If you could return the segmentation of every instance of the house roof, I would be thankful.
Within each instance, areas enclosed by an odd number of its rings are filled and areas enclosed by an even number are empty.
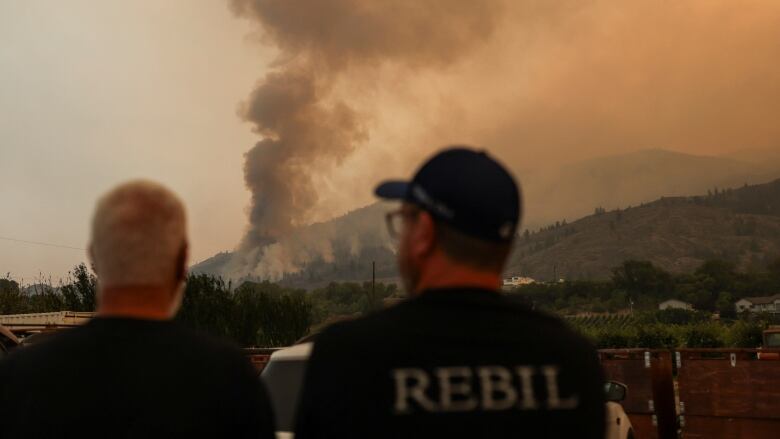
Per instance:
[[[755,305],[764,304],[769,304],[773,303],[777,300],[780,300],[780,294],[776,294],[771,296],[757,297],[748,297],[743,299]]]

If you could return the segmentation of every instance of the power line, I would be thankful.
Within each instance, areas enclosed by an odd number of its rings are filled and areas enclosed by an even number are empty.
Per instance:
[[[22,243],[37,245],[74,250],[84,251],[87,249],[70,246],[50,243],[35,241],[25,240],[6,237],[0,236],[0,240]]]

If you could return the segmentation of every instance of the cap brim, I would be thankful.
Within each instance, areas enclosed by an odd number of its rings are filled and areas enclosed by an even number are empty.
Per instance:
[[[404,181],[388,181],[379,185],[375,190],[375,195],[381,198],[387,199],[401,200],[407,198],[409,183]]]

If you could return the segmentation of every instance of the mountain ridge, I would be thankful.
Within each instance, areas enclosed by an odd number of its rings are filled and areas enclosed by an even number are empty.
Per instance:
[[[579,188],[578,203],[571,211],[587,211],[580,215],[563,215],[542,221],[544,208],[538,200],[539,183],[521,176],[523,188],[531,186],[525,193],[526,216],[531,219],[523,224],[523,230],[549,229],[549,225],[577,218],[572,224],[585,220],[598,208],[604,213],[621,212],[631,205],[630,212],[640,205],[659,211],[673,206],[658,203],[670,203],[675,198],[696,199],[696,192],[706,199],[707,190],[723,192],[724,187],[740,187],[780,176],[780,170],[773,172],[729,158],[692,155],[663,150],[645,150],[637,152],[593,159],[568,165],[562,170],[573,169],[560,185],[569,187],[559,192],[571,192],[579,179],[584,182]],[[371,262],[376,261],[377,278],[391,282],[397,279],[392,243],[384,228],[384,213],[392,209],[386,204],[375,203],[347,213],[337,218],[301,228],[295,236],[288,238],[293,253],[304,252],[305,256],[295,263],[286,265],[295,269],[278,271],[275,280],[293,286],[307,288],[333,281],[363,281],[371,279]],[[538,242],[533,241],[539,255],[532,256],[530,249],[521,238],[507,269],[507,273],[529,275],[544,280],[559,275],[574,278],[603,277],[609,274],[609,266],[583,262],[580,271],[569,268],[576,262],[555,263],[565,255],[560,248],[550,245],[542,251]],[[698,244],[687,249],[697,254],[680,256],[670,243],[670,234],[677,230],[690,234],[682,224],[658,230],[668,244],[655,246],[657,252],[670,251],[670,261],[658,257],[659,264],[674,271],[685,270],[706,256],[717,257],[722,254],[721,247],[730,249],[734,245],[724,241],[709,250],[702,243],[705,237],[696,235],[695,240]],[[693,223],[736,221],[732,216],[718,217],[717,212],[722,207],[702,205],[697,209],[683,203],[654,220],[660,224],[666,224],[664,216],[690,217]],[[592,242],[591,252],[610,251],[596,258],[612,263],[621,258],[643,257],[643,253],[624,243],[619,247],[615,242],[609,250]],[[226,267],[233,258],[233,253],[225,252],[194,265],[191,271],[226,275]],[[246,271],[230,277],[261,279],[268,278],[263,271]],[[580,254],[575,260],[584,252],[574,241],[567,241],[570,254]],[[773,240],[746,245],[765,246],[770,253],[776,247]],[[620,229],[625,239],[641,235],[641,230],[630,232]],[[713,229],[719,233],[728,235],[734,224]],[[539,236],[543,243],[549,241],[550,232]],[[756,222],[756,218],[740,217],[741,222]],[[771,227],[765,218],[757,222],[763,227]],[[547,201],[556,199],[555,191],[551,191]],[[596,220],[598,227],[609,227],[609,221],[603,224]],[[635,186],[643,188],[643,193],[630,190]],[[558,202],[565,203],[566,196],[557,196]],[[696,178],[685,178],[687,173],[696,173]],[[689,262],[670,262],[687,258]],[[724,181],[737,182],[728,186]],[[554,182],[555,176],[550,174],[549,179]],[[711,175],[714,171],[724,175]],[[656,257],[648,253],[650,260]],[[587,240],[583,234],[579,239]]]

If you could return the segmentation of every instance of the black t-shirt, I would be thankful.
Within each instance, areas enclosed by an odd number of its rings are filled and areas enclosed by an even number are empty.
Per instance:
[[[394,307],[357,320],[336,324],[324,331],[315,342],[307,371],[297,419],[296,439],[389,437],[398,438],[558,438],[603,439],[605,430],[605,402],[602,373],[595,351],[587,341],[574,333],[561,321],[512,303],[497,292],[484,290],[449,289],[429,291]]]
[[[209,434],[219,437],[272,438],[274,434],[272,412],[265,392],[251,365],[237,347],[187,328],[176,322],[110,318],[96,318],[84,326],[63,331],[37,345],[19,348],[0,362],[0,438],[33,437],[51,438],[66,437],[199,437]]]

